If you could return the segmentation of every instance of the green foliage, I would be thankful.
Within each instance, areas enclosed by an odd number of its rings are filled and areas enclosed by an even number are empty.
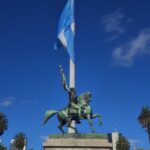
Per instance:
[[[0,136],[3,135],[4,131],[6,131],[8,127],[8,121],[6,117],[3,113],[0,112]]]
[[[6,146],[5,148],[0,142],[0,150],[7,150]]]
[[[145,150],[143,148],[139,148],[136,150]]]
[[[15,135],[14,140],[14,146],[19,150],[23,150],[24,146],[26,145],[27,139],[25,134],[23,133],[17,133],[19,134]]]
[[[107,139],[108,137],[108,135],[106,134],[53,134],[48,137],[56,139],[54,138],[77,138],[80,139],[78,138],[83,139]]]
[[[140,114],[138,118],[139,123],[141,124],[142,128],[145,128],[147,132],[149,137],[149,142],[150,140],[150,111],[149,107],[145,106],[147,107],[142,107]]]
[[[116,144],[116,149],[119,150],[129,150],[130,149],[130,145],[128,139],[127,140],[124,136],[120,135],[118,140]]]

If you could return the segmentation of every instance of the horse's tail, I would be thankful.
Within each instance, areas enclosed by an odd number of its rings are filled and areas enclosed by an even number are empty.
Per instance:
[[[46,124],[48,120],[58,113],[59,112],[54,110],[50,110],[46,112],[43,124],[42,125]]]

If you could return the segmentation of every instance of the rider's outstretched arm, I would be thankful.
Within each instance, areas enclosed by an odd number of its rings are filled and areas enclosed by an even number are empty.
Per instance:
[[[64,71],[61,65],[59,65],[60,68],[61,78],[64,89],[68,92],[70,92],[70,90],[67,84],[66,78],[64,72]]]

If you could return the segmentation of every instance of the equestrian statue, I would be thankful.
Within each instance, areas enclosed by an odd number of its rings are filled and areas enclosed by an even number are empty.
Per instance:
[[[65,133],[63,129],[64,126],[74,129],[77,134],[78,132],[78,131],[75,126],[74,128],[71,124],[73,120],[76,121],[77,124],[79,124],[82,122],[80,121],[84,119],[88,120],[88,122],[92,132],[94,133],[96,132],[94,126],[93,128],[93,124],[92,119],[99,118],[99,125],[102,125],[102,119],[101,115],[92,113],[92,109],[90,105],[91,99],[91,93],[89,92],[85,92],[81,94],[78,96],[77,97],[75,88],[69,87],[67,84],[65,75],[63,70],[61,66],[59,66],[60,68],[61,77],[64,90],[67,91],[69,98],[69,102],[67,106],[63,109],[59,111],[53,110],[49,110],[46,112],[43,124],[46,124],[49,119],[55,115],[57,115],[57,116],[59,123],[58,128],[63,134]]]

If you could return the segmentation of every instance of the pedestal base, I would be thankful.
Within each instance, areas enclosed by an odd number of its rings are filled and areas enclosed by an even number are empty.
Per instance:
[[[44,150],[115,150],[114,143],[115,142],[115,144],[117,139],[114,139],[113,134],[86,134],[82,135],[78,134],[79,135],[74,135],[68,134],[70,135],[53,135],[49,137],[43,145]],[[114,140],[116,141],[112,141],[113,140]]]

